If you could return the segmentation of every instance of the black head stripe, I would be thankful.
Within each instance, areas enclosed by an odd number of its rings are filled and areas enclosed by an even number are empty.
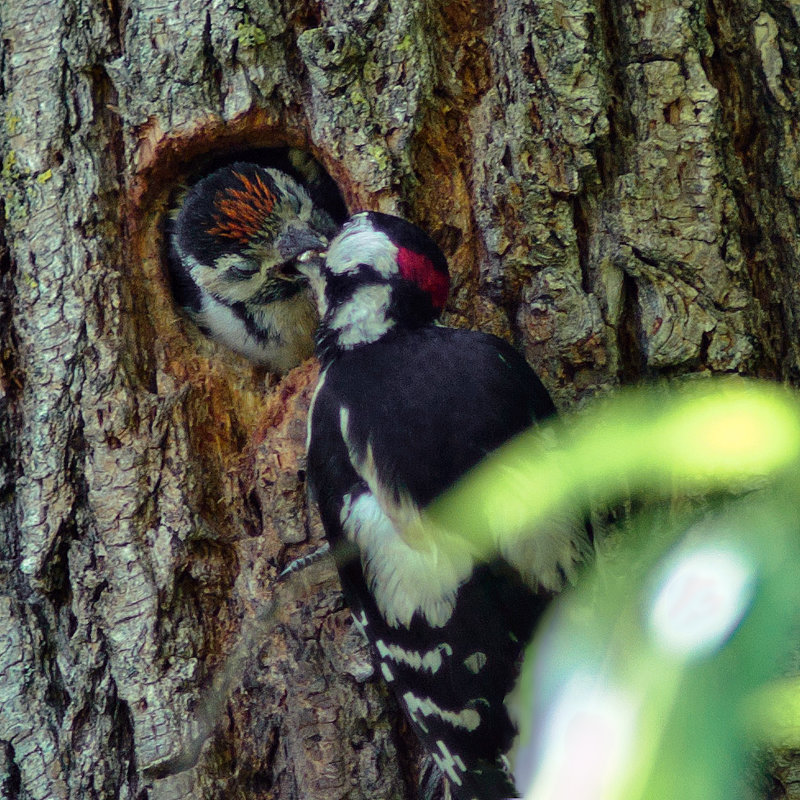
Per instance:
[[[449,274],[447,261],[441,250],[427,233],[417,226],[401,218],[379,212],[372,211],[368,213],[368,218],[375,229],[384,232],[396,246],[417,252],[429,258],[435,269],[445,275]]]

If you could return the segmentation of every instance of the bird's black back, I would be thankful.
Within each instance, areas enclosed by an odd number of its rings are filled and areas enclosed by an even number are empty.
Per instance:
[[[485,333],[427,325],[415,330],[400,329],[375,342],[344,353],[329,366],[316,404],[315,415],[331,404],[349,408],[351,441],[361,455],[370,441],[377,465],[387,465],[383,479],[388,485],[402,486],[417,505],[424,507],[491,451],[538,420],[542,420],[555,413],[555,408],[544,386],[521,355],[505,341]],[[312,441],[312,450],[309,454],[310,471],[325,443]]]
[[[345,495],[354,498],[370,490],[353,465],[363,462],[369,447],[380,485],[424,508],[482,458],[516,434],[555,412],[550,396],[525,360],[508,343],[488,334],[433,326],[393,331],[376,342],[345,351],[328,366],[313,406],[307,475],[334,552],[343,539],[342,514]],[[473,767],[453,789],[457,798],[509,798],[514,790],[498,760],[510,745],[515,731],[502,702],[514,684],[521,652],[551,594],[529,587],[503,562],[479,565],[459,589],[453,613],[444,627],[431,626],[416,613],[408,627],[387,624],[374,598],[380,587],[367,586],[360,561],[340,553],[339,567],[345,594],[357,617],[362,611],[368,637],[373,644],[384,642],[415,652],[442,650],[446,657],[440,670],[434,674],[391,662],[391,687],[401,700],[409,693],[422,702],[428,697],[442,708],[457,711],[480,697],[476,710],[482,711],[480,728],[469,732],[431,715],[417,732],[433,753],[441,752],[439,741]],[[490,662],[477,672],[466,666],[478,654],[485,654]],[[347,414],[346,442],[342,430],[342,408]]]

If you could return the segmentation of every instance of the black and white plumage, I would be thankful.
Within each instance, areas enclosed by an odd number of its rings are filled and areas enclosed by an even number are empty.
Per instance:
[[[555,412],[550,396],[524,359],[508,344],[492,335],[437,326],[434,321],[445,304],[449,282],[445,257],[423,230],[403,220],[371,211],[352,216],[331,244],[325,258],[304,256],[299,267],[309,276],[321,317],[316,344],[323,367],[309,417],[308,480],[338,564],[346,599],[375,649],[383,674],[459,800],[507,798],[517,796],[506,756],[512,748],[516,729],[503,701],[514,688],[520,656],[546,603],[572,574],[590,546],[583,524],[559,524],[518,545],[499,545],[490,562],[478,560],[468,542],[454,534],[428,535],[422,532],[419,512],[487,454],[520,431]]]
[[[328,213],[314,202],[304,187],[285,172],[251,163],[238,162],[216,170],[193,185],[180,200],[168,226],[168,264],[173,293],[204,333],[254,362],[282,374],[313,353],[313,338],[318,320],[305,278],[296,271],[295,259],[306,250],[324,247],[338,228]]]

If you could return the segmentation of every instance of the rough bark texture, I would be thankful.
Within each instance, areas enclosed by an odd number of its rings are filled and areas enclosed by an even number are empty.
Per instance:
[[[0,4],[0,154],[4,212],[0,245],[0,798],[150,798],[405,798],[413,796],[414,760],[403,725],[350,625],[331,571],[324,569],[281,605],[278,625],[255,626],[213,733],[195,759],[180,759],[212,706],[207,694],[249,621],[279,595],[274,578],[282,565],[320,539],[305,509],[302,466],[305,417],[316,367],[305,364],[279,384],[203,338],[175,311],[162,271],[159,224],[172,188],[206,155],[287,143],[308,149],[338,182],[350,207],[400,212],[425,226],[448,254],[454,274],[449,321],[506,334],[524,350],[561,407],[637,378],[690,372],[738,372],[799,381],[800,5],[794,0],[548,0],[544,3],[413,0],[262,0],[237,4],[219,0],[3,0]],[[800,798],[799,763],[786,753],[777,770],[775,797]]]

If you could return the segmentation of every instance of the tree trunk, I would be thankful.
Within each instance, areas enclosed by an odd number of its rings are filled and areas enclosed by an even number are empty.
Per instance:
[[[0,76],[3,213],[0,255],[0,798],[40,799],[315,798],[412,798],[416,773],[415,749],[343,606],[333,570],[322,561],[295,592],[282,594],[275,580],[283,565],[318,544],[322,532],[305,507],[303,476],[305,417],[317,367],[309,362],[278,382],[206,339],[175,308],[163,273],[160,225],[172,191],[204,158],[286,144],[309,150],[337,182],[349,206],[400,213],[423,225],[447,252],[454,277],[447,321],[504,334],[523,349],[562,409],[622,383],[659,375],[736,372],[798,382],[800,378],[798,204],[800,197],[800,6],[796,0],[509,3],[342,0],[229,4],[215,0],[1,0]],[[778,770],[776,797],[800,798],[799,763],[786,757]]]

